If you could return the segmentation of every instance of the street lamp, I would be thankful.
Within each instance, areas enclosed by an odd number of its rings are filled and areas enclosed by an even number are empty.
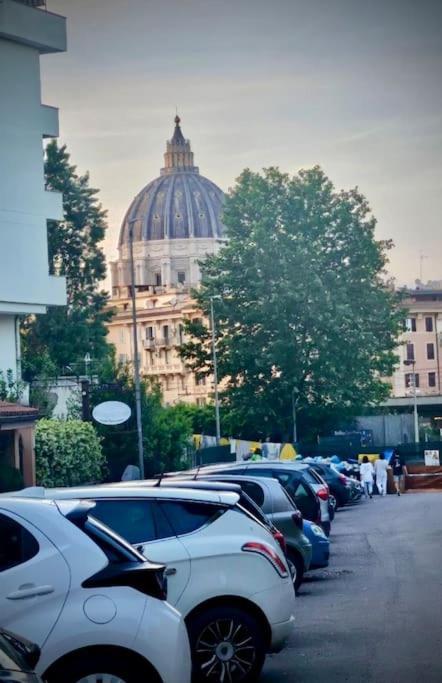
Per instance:
[[[213,365],[214,386],[215,400],[216,437],[216,442],[218,446],[219,444],[221,436],[220,431],[220,416],[219,403],[218,380],[218,367],[217,363],[216,340],[215,322],[214,313],[214,305],[213,300],[222,298],[218,296],[210,296],[210,308],[211,330],[212,347]]]
[[[414,423],[415,439],[415,443],[419,443],[419,426],[418,419],[417,396],[416,378],[415,367],[416,362],[415,359],[404,360],[404,365],[408,366],[412,366],[413,370],[412,376],[413,378],[412,383],[413,393],[414,415]]]
[[[129,220],[129,245],[131,290],[132,310],[133,343],[134,359],[135,402],[136,412],[137,433],[138,443],[138,457],[140,473],[140,478],[144,480],[144,460],[143,437],[141,413],[141,399],[140,376],[140,368],[138,352],[137,321],[135,285],[135,274],[133,248],[133,228],[134,224],[138,219]]]

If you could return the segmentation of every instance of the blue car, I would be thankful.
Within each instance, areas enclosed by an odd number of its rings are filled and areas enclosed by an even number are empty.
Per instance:
[[[311,543],[312,547],[312,558],[309,569],[312,570],[327,567],[329,563],[330,546],[330,542],[321,527],[314,523],[305,519],[303,521],[303,533]]]

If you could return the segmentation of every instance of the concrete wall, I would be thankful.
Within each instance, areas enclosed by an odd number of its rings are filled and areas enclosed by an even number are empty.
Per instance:
[[[17,369],[16,344],[16,327],[15,316],[6,316],[0,315],[0,372],[2,370],[6,379],[6,371],[11,368],[15,374]]]

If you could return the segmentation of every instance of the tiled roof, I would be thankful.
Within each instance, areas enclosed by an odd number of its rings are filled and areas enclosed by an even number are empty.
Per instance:
[[[0,401],[0,419],[3,417],[26,417],[24,416],[37,417],[38,415],[38,409],[10,402]]]

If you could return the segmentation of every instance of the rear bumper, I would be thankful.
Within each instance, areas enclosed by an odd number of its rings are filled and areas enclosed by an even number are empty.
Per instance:
[[[276,624],[271,625],[272,634],[270,646],[269,651],[273,653],[281,651],[284,647],[293,630],[295,618],[292,615],[289,620]]]

